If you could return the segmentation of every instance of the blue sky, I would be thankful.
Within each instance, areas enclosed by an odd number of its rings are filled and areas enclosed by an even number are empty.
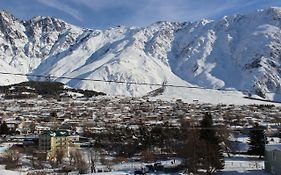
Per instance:
[[[161,21],[165,20],[170,21],[195,21],[203,18],[210,19],[216,19],[228,15],[240,13],[245,13],[259,9],[262,9],[274,6],[281,6],[281,0],[0,0],[0,10],[7,10],[20,19],[29,19],[35,16],[51,16],[63,19],[67,22],[76,25],[87,28],[102,29],[119,25],[134,26],[145,26],[157,21]]]

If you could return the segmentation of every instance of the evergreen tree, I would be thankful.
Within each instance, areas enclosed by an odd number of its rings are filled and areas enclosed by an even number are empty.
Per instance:
[[[186,158],[185,162],[187,165],[187,170],[192,173],[197,174],[199,169],[201,169],[199,156],[201,153],[202,149],[200,149],[201,147],[201,143],[199,139],[199,131],[194,129],[194,130],[189,131],[187,137],[188,137],[188,141],[186,147],[188,148],[183,150],[185,151],[180,153]]]
[[[202,129],[200,131],[200,139],[202,139],[206,141],[211,144],[218,144],[219,142],[219,140],[216,134],[216,130],[213,127],[213,122],[212,117],[210,113],[205,113],[204,117],[200,124],[200,125]]]
[[[0,126],[0,132],[1,136],[3,134],[7,135],[5,134],[9,134],[9,129],[5,121],[3,121]]]
[[[205,113],[204,117],[200,124],[201,127],[200,134],[199,138],[201,143],[199,148],[201,149],[199,154],[200,160],[202,167],[202,169],[205,169],[207,174],[212,174],[216,172],[218,170],[223,169],[224,165],[224,160],[222,148],[220,144],[220,140],[214,127],[212,117],[210,113]]]
[[[257,155],[261,158],[263,155],[264,157],[265,147],[266,140],[265,133],[265,128],[257,123],[256,123],[250,131],[249,135],[250,139],[249,144],[249,148],[248,153],[252,155]]]

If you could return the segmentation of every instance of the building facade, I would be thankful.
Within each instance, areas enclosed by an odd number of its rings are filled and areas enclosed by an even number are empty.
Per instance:
[[[276,175],[281,175],[281,144],[270,144],[265,146],[265,170],[270,173]]]

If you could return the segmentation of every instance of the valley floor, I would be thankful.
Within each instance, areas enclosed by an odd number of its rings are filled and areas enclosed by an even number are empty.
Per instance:
[[[225,167],[223,171],[216,174],[221,175],[238,175],[242,174],[253,175],[270,175],[264,171],[264,161],[254,157],[243,155],[232,155],[231,158],[225,158]],[[111,172],[91,173],[93,174],[108,175],[117,175],[134,174],[134,170],[141,168],[144,164],[145,163],[126,163],[124,164],[119,164],[113,165],[113,171]],[[5,166],[0,166],[0,175],[24,175],[28,173],[25,171],[15,171],[5,170]],[[160,172],[156,172],[154,173],[149,173],[149,175],[153,175],[168,174],[166,173]],[[176,175],[185,174],[183,173],[172,173],[170,174]],[[28,171],[32,173],[32,170]],[[163,164],[166,162],[162,162]],[[91,174],[86,174],[89,175]]]

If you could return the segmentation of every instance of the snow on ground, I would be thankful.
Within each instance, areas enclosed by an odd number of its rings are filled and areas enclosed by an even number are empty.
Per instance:
[[[259,157],[244,155],[233,155],[229,158],[225,158],[225,167],[223,171],[217,174],[222,175],[234,175],[238,174],[257,175],[267,175],[269,174],[264,171],[264,161],[258,158]]]
[[[247,175],[270,175],[270,174],[264,171],[256,170],[251,170],[241,171],[237,171],[233,170],[235,171],[227,171],[220,173],[217,174],[220,175],[240,175],[244,174]]]
[[[85,95],[80,93],[68,91],[64,93],[59,94],[62,96],[64,95],[74,97],[82,97]]]
[[[133,172],[120,171],[117,171],[113,172],[104,172],[100,173],[86,174],[89,175],[97,175],[95,174],[100,175],[132,175],[135,173]],[[160,173],[147,173],[150,175],[167,175],[167,173],[163,173],[159,172]],[[169,173],[169,175],[179,175],[182,173]]]
[[[10,148],[12,146],[13,146],[14,143],[3,143],[1,144],[0,145],[0,155]]]
[[[248,96],[247,95],[239,91],[228,91],[207,89],[190,88],[186,88],[184,87],[180,88],[170,87],[166,87],[166,89],[162,95],[153,98],[159,98],[165,100],[172,100],[181,99],[184,101],[188,103],[193,103],[195,102],[202,103],[221,104],[219,103],[228,104],[241,105],[260,104],[268,104],[281,105],[281,103],[274,103],[263,101],[258,99],[254,99],[244,98]]]
[[[129,173],[123,172],[119,171],[121,172],[109,172],[95,173],[92,174],[108,175],[126,175]]]
[[[276,144],[280,143],[281,139],[277,137],[270,137],[268,140],[268,144]]]
[[[244,135],[240,136],[237,138],[237,142],[238,150],[242,152],[247,152],[249,148],[248,141],[249,143],[250,138],[247,136],[242,136]]]
[[[1,146],[0,144],[0,155],[6,151],[9,147],[5,146]]]
[[[270,175],[264,171],[264,161],[257,158],[258,157],[243,155],[231,155],[231,157],[230,158],[226,157],[225,160],[225,168],[220,172],[216,174],[221,175],[234,175],[238,174],[257,175]],[[132,163],[127,163],[117,164],[112,166],[113,171],[111,172],[88,173],[87,175],[95,174],[99,175],[117,175],[134,174],[134,170],[139,170],[145,166],[145,164],[141,162],[130,162]],[[0,175],[21,175],[26,173],[27,171],[23,172],[6,170],[5,169],[3,165],[0,165]],[[169,160],[167,161],[161,161],[161,164],[165,166],[177,165],[181,162],[178,160],[174,160],[176,161],[172,164],[173,160]],[[156,172],[154,173],[149,173],[149,175],[159,175],[166,174],[168,173]],[[181,173],[172,173],[172,175],[179,175],[183,173]],[[102,166],[98,166],[97,169],[102,169]]]
[[[17,171],[15,171],[5,170],[5,169],[4,165],[0,165],[0,175],[22,175],[22,173]]]
[[[0,79],[0,85],[6,85],[28,81],[27,77],[26,76],[10,75],[5,74],[1,74]],[[13,67],[7,64],[5,61],[1,60],[0,61],[0,68],[1,72],[7,72],[16,74],[21,73],[19,72]]]
[[[155,163],[150,164],[145,163],[141,162],[128,162],[124,163],[116,164],[111,167],[113,171],[114,172],[109,172],[95,173],[92,174],[104,174],[106,175],[117,174],[123,175],[121,174],[134,174],[135,169],[136,170],[140,170],[145,169],[145,166],[148,165],[152,165]],[[162,163],[160,164],[167,168],[175,167],[181,164],[181,160],[179,159],[172,159],[170,160],[155,162],[157,163]],[[104,171],[108,169],[106,166],[102,165],[98,165],[96,168],[99,170],[100,170]],[[156,173],[148,173],[151,175],[156,174],[154,175],[166,174],[162,172],[158,172]],[[180,173],[173,173],[174,175],[178,175]]]

